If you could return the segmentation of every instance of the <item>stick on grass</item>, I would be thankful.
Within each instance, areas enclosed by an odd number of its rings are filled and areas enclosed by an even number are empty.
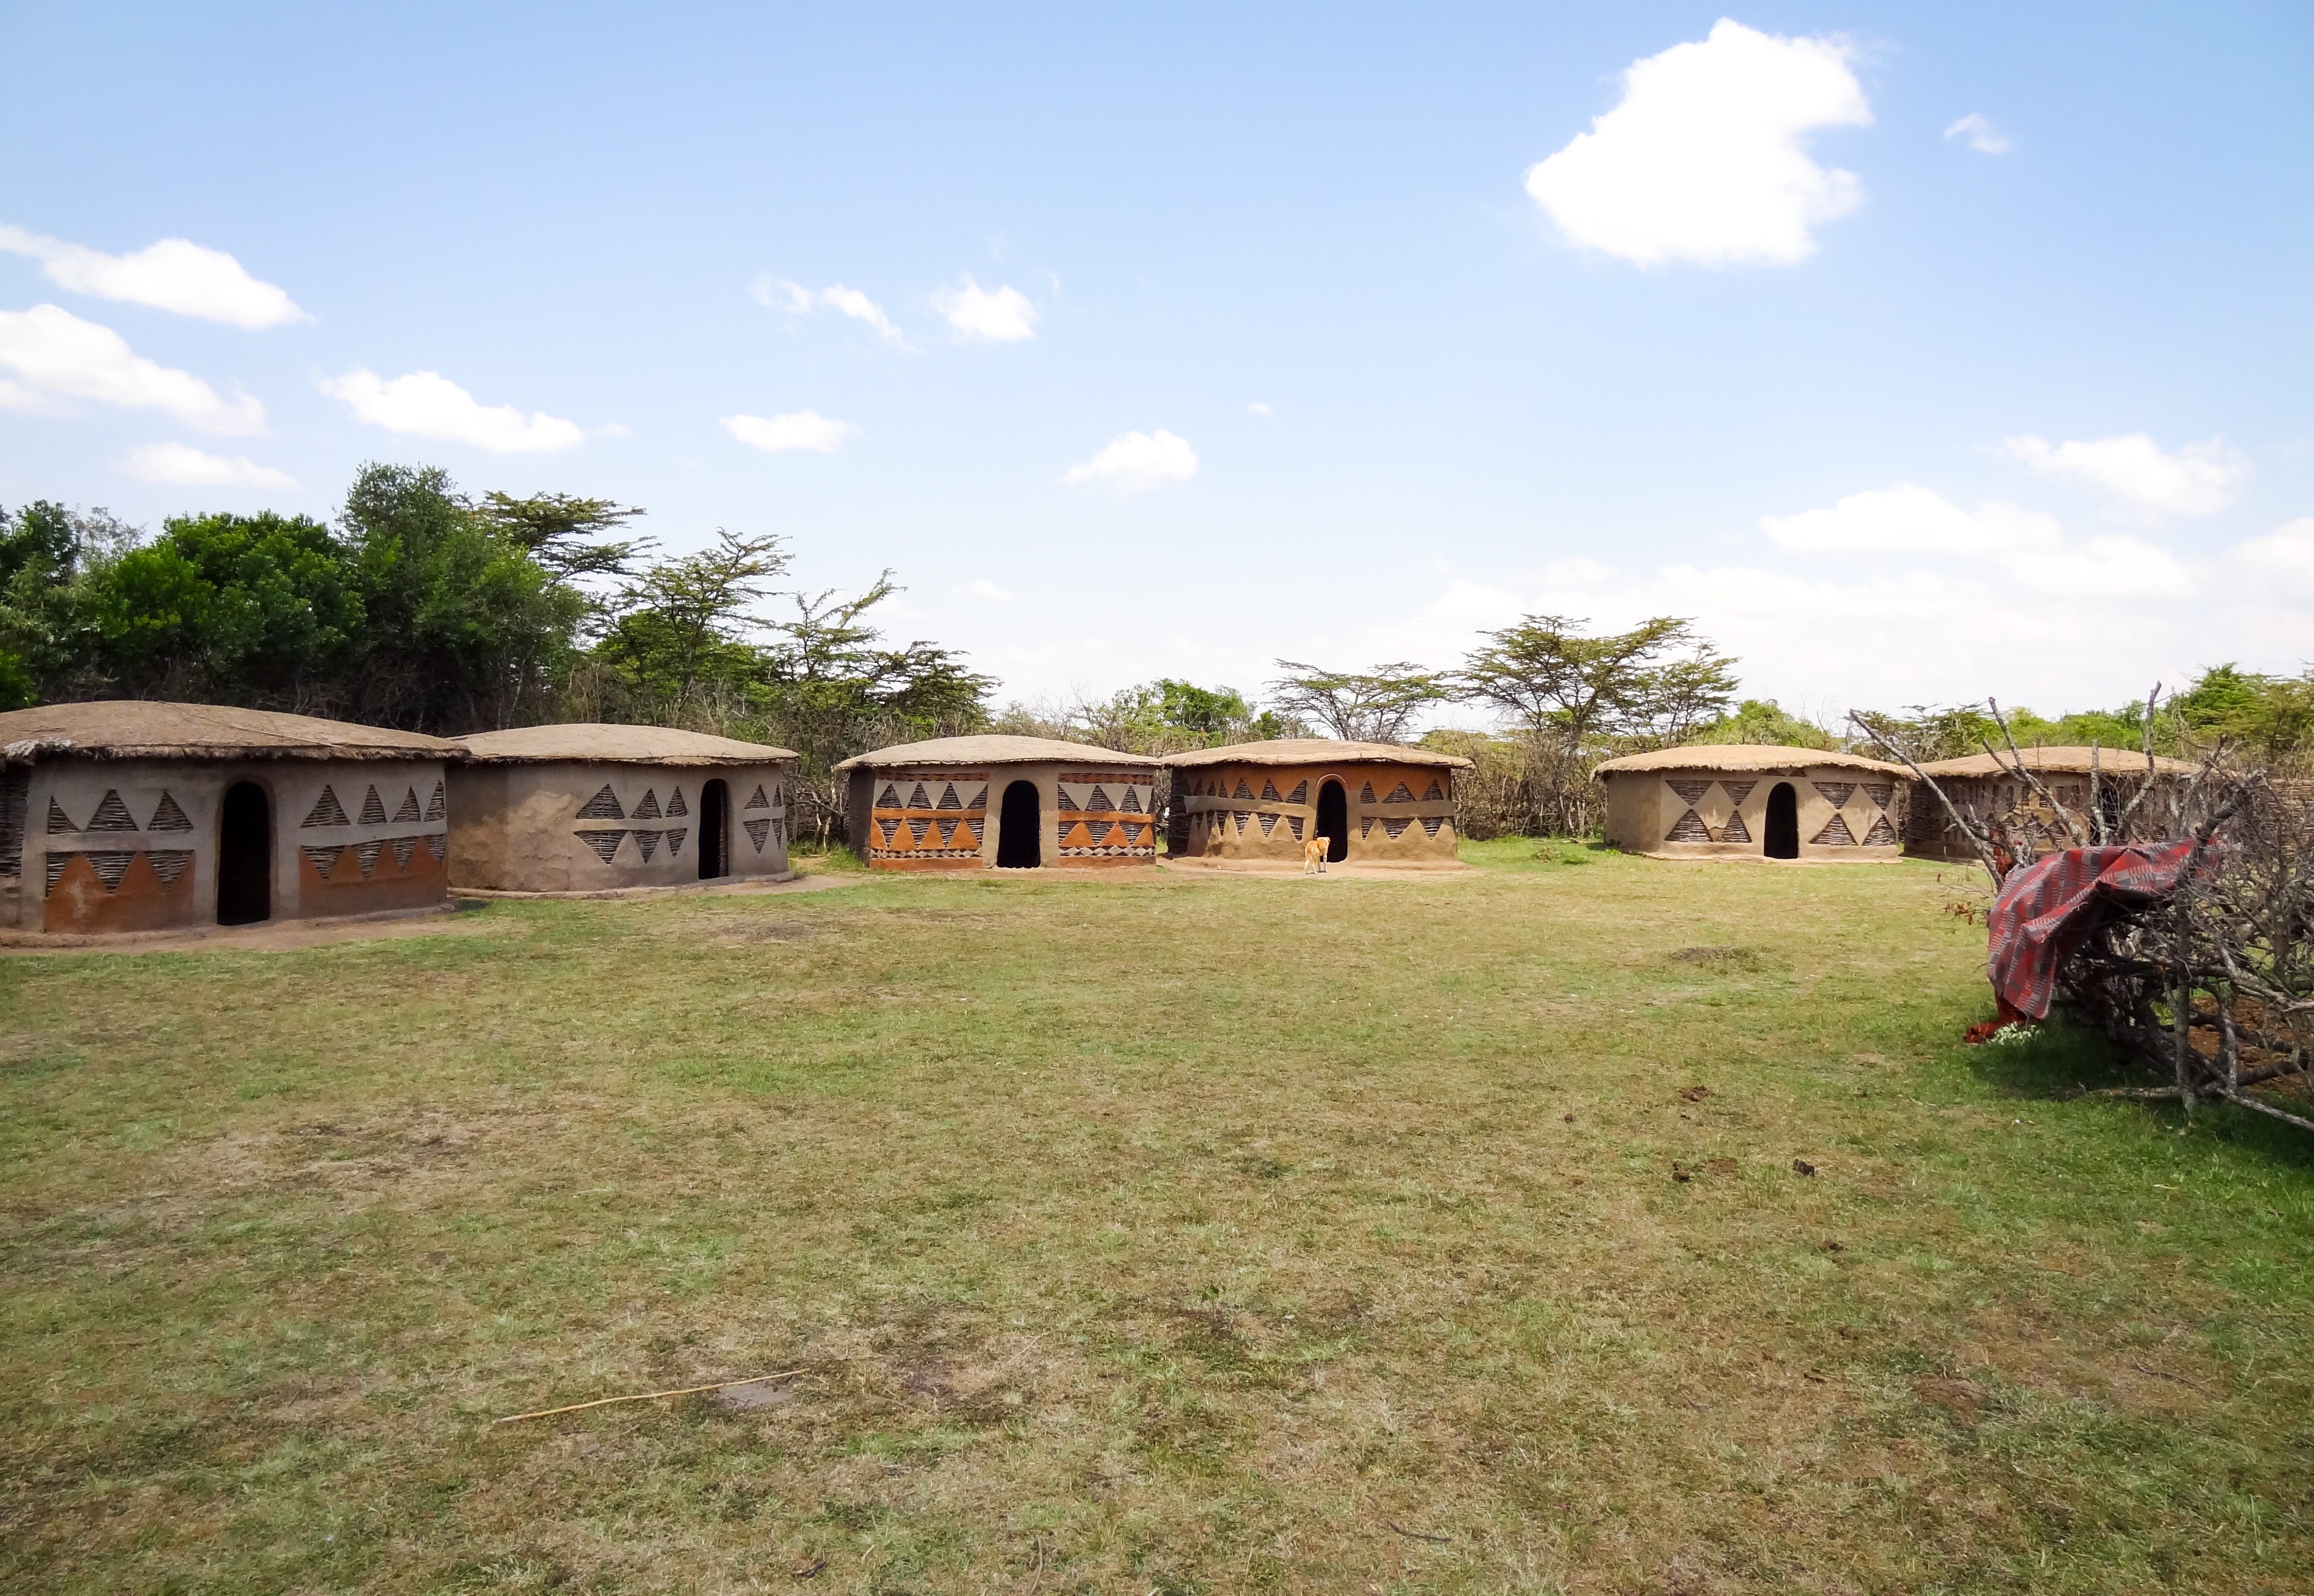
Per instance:
[[[791,1378],[805,1372],[802,1368],[764,1375],[692,1387],[614,1397],[502,1417],[492,1421],[492,1426],[618,1404],[658,1399]]]

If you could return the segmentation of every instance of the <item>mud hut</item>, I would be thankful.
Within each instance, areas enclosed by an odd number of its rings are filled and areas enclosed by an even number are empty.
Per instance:
[[[898,870],[976,870],[991,869],[1080,869],[1152,864],[1155,859],[1155,759],[1046,738],[989,735],[939,739],[884,748],[841,763],[835,768],[847,777],[846,830],[871,869]]]
[[[126,701],[66,704],[0,713],[0,927],[42,935],[140,932],[435,909],[447,905],[446,767],[462,754],[455,744],[427,736],[288,714],[173,702]]]
[[[2016,755],[1983,754],[1922,764],[1921,769],[1963,812],[1978,823],[2001,819],[2039,825],[2060,834],[2065,829],[2049,805],[2016,770],[2019,763],[2035,775],[2086,835],[2091,803],[2091,750],[2087,747],[2026,747]],[[1904,835],[1907,851],[1921,857],[1952,860],[1975,860],[1975,849],[1932,793],[1917,796]],[[2096,750],[2096,800],[2109,825],[2117,824],[2149,777],[2146,755],[2122,750]],[[2179,789],[2199,768],[2192,763],[2156,756],[2151,776],[2160,787]],[[2145,805],[2161,805],[2164,794],[2159,789]],[[2155,819],[2142,806],[2138,813],[2149,821]]]
[[[1594,773],[1606,789],[1606,840],[1618,848],[1655,857],[1860,860],[1888,860],[1901,857],[1909,789],[1915,783],[1903,767],[1851,754],[1780,745],[1718,745],[1675,747],[1606,761]]]
[[[459,888],[526,893],[591,892],[745,878],[782,878],[789,874],[788,797],[795,754],[785,749],[666,727],[584,723],[526,727],[455,738],[467,758],[450,772],[450,877]]]
[[[1438,867],[1458,865],[1453,793],[1454,771],[1471,767],[1468,759],[1416,747],[1314,738],[1274,740],[1179,754],[1167,758],[1174,786],[1169,817],[1169,851],[1179,858],[1220,862],[1301,864],[1307,839],[1324,836],[1331,862]]]

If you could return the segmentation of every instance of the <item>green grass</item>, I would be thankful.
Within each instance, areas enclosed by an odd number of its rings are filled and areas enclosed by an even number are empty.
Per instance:
[[[2071,1096],[2109,1069],[2079,1037],[1969,1051],[1957,1034],[1989,1012],[1981,932],[1946,911],[1965,891],[1950,869],[1686,867],[1513,840],[1468,849],[1480,872],[1444,881],[862,879],[819,895],[489,905],[474,934],[305,949],[1,959],[0,1586],[49,1591],[736,1591],[775,1588],[854,1591],[2283,1592],[2313,1583],[2310,1148],[2284,1126]],[[491,1428],[497,1415],[793,1368],[763,1406],[692,1397]]]

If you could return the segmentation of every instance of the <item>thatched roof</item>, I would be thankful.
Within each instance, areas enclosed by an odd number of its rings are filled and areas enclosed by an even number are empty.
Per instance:
[[[2020,757],[2024,767],[2037,774],[2089,774],[2092,751],[2085,746],[2051,747],[2026,746],[2013,758],[2004,748],[1998,756],[1983,754],[1925,763],[1921,767],[1930,777],[1979,777],[1997,775],[2014,769]],[[2143,776],[2147,763],[2144,753],[2101,747],[2097,753],[2098,770],[2103,779],[2122,779]],[[2200,768],[2194,763],[2156,755],[2155,767],[2162,774],[2190,775]]]
[[[1194,750],[1168,756],[1163,763],[1176,768],[1226,764],[1246,764],[1273,766],[1386,763],[1444,768],[1471,768],[1473,762],[1463,757],[1413,746],[1323,738],[1298,738],[1259,741],[1218,748]]]
[[[468,735],[455,739],[479,763],[514,763],[557,762],[641,763],[672,766],[746,765],[796,759],[791,750],[668,727],[605,723],[569,723]]]
[[[1911,779],[1911,772],[1903,766],[1850,754],[1784,745],[1728,744],[1683,745],[1608,760],[1595,768],[1594,776],[1630,772],[1763,772],[1831,768]]]
[[[984,735],[936,739],[881,748],[839,763],[835,770],[898,766],[1062,762],[1073,764],[1152,768],[1160,763],[1155,757],[1128,754],[1091,745],[1041,737],[994,735]]]
[[[359,760],[463,757],[464,751],[453,742],[427,736],[296,715],[219,706],[148,701],[104,701],[53,705],[0,713],[0,763],[28,763],[43,758],[248,760],[275,758]]]

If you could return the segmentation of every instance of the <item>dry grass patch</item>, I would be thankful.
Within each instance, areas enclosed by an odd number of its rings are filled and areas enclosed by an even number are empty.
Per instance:
[[[1444,882],[871,880],[810,896],[490,905],[473,936],[297,950],[0,962],[5,1297],[0,1305],[6,1581],[56,1590],[517,1590],[1559,1591],[2292,1590],[2307,1583],[2309,1178],[2304,1150],[2261,1126],[2205,1118],[2186,1137],[2156,1114],[2062,1095],[2100,1063],[2066,1041],[1974,1057],[1955,1038],[1984,1008],[1980,942],[1929,869],[1699,871],[1513,842],[1471,850],[1481,872]],[[792,1369],[785,1382],[493,1427],[501,1414]]]

